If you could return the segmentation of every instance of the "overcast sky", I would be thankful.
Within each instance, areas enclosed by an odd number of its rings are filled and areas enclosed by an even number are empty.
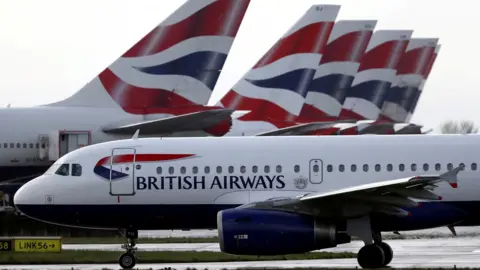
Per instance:
[[[45,104],[68,97],[84,85],[135,43],[184,2],[184,0],[101,0],[91,1],[69,0],[0,0],[0,106],[22,107]],[[270,47],[312,4],[342,4],[338,19],[378,19],[377,29],[414,29],[413,37],[439,37],[442,47],[412,121],[430,127],[436,127],[446,119],[470,119],[480,124],[480,105],[479,70],[480,56],[478,47],[480,38],[478,1],[472,0],[443,1],[433,0],[344,0],[317,1],[307,0],[252,0],[229,56],[209,104],[215,103]]]

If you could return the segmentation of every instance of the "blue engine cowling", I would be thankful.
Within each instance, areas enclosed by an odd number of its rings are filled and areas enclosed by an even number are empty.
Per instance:
[[[349,243],[351,239],[345,232],[340,232],[335,224],[328,223],[319,221],[314,217],[310,215],[272,210],[267,210],[240,208],[235,208],[220,211],[217,216],[217,226],[221,251],[226,253],[240,255],[280,255],[302,253],[320,249],[334,247],[340,244]]]

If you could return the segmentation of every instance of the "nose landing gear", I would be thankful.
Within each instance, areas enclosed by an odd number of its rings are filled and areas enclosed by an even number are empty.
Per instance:
[[[136,265],[137,259],[136,255],[137,247],[135,247],[136,243],[136,240],[138,240],[138,230],[134,229],[132,227],[128,227],[126,231],[126,242],[122,247],[127,251],[119,257],[119,265],[124,269],[130,269],[134,267]]]

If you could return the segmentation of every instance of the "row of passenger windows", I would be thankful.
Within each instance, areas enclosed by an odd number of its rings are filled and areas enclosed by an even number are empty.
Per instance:
[[[45,144],[35,143],[37,144],[31,143],[0,143],[0,148],[26,148],[31,148],[29,149],[37,148],[37,149],[41,147],[42,148],[46,148],[46,146]]]
[[[199,173],[200,168],[194,165],[191,169],[191,173],[195,174]],[[213,168],[215,169],[216,173],[220,174],[224,171],[222,166],[217,166]],[[165,171],[165,173],[174,174],[176,169],[173,167],[169,167]],[[271,173],[271,167],[267,165],[263,167],[263,173]],[[210,174],[211,170],[210,166],[206,166],[202,169],[205,174]],[[235,173],[235,166],[228,166],[227,170],[229,174],[230,173]],[[239,169],[240,173],[247,173],[247,166],[240,166]],[[282,173],[282,166],[278,164],[275,168],[275,172]],[[187,174],[187,168],[183,166],[179,169],[181,174]],[[258,173],[259,169],[258,166],[252,166],[251,171],[253,173]],[[157,174],[161,174],[164,173],[162,167],[157,167]],[[295,173],[300,171],[300,166],[295,164],[294,169]],[[317,172],[319,171],[319,166],[315,164]]]
[[[413,172],[420,170],[415,162],[409,165],[399,164],[395,167],[401,172],[408,170]],[[394,165],[390,164],[385,165],[377,164],[372,166],[372,170],[379,172],[383,170],[391,173],[394,169]],[[430,169],[437,171],[442,171],[442,164],[438,163],[431,166],[427,163],[421,165],[423,171],[430,171]],[[170,174],[175,174],[175,168],[171,166],[164,171],[162,167],[157,167],[157,174],[167,173]],[[336,168],[340,172],[345,172],[347,169],[347,165],[341,164]],[[223,173],[224,167],[220,166],[213,167],[218,175],[219,174]],[[312,170],[315,174],[320,171],[320,166],[316,164],[312,166]],[[226,168],[228,173],[235,173],[236,170],[234,166],[229,166]],[[326,166],[326,172],[334,172],[334,166],[330,164]],[[357,164],[351,164],[349,169],[352,173],[357,171]],[[251,167],[251,173],[259,173],[259,167],[255,165]],[[263,167],[263,173],[271,173],[271,167],[267,165]],[[283,169],[281,165],[278,165],[274,167],[276,173],[282,173]],[[247,173],[247,166],[239,166],[239,173]],[[211,166],[206,166],[202,169],[205,174],[209,174],[211,171]],[[196,166],[191,167],[191,173],[198,174],[200,169]],[[365,164],[361,167],[364,172],[368,172],[370,169],[370,165]],[[187,167],[184,166],[180,167],[180,174],[187,174]],[[469,168],[473,171],[477,170],[477,163],[471,163]],[[300,173],[300,165],[296,165],[292,168],[295,173]],[[451,162],[446,165],[446,170],[451,170],[455,167]],[[463,162],[459,164],[465,170],[466,166]]]
[[[402,171],[409,170],[414,172],[421,169],[417,168],[421,165],[419,164],[413,163],[409,165],[402,164],[398,164],[398,171]],[[385,165],[377,164],[371,169],[379,172],[383,170],[390,172],[394,170],[394,165],[390,164]],[[442,164],[438,163],[434,164],[431,168],[428,163],[423,163],[425,164],[421,164],[423,171],[427,171],[431,170],[440,171],[442,170]],[[346,170],[346,166],[341,163],[338,167],[338,172],[343,172]],[[477,171],[477,163],[471,163],[469,168],[473,171]],[[361,167],[364,172],[368,172],[370,168],[369,164],[365,164]],[[334,165],[327,165],[326,168],[327,172],[334,172]],[[353,164],[349,166],[351,172],[357,172],[357,165]],[[451,162],[446,165],[446,170],[451,170],[455,167]],[[463,167],[462,170],[465,170],[466,166],[464,163],[460,163],[459,166]],[[407,166],[409,167],[408,170]]]

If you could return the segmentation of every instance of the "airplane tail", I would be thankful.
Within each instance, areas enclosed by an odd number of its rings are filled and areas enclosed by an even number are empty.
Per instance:
[[[345,97],[346,91],[350,86],[359,67],[361,59],[372,36],[377,20],[343,20],[335,23],[319,67],[317,69],[312,82],[309,87],[305,103],[299,116],[303,119],[320,119],[325,117],[338,116],[342,107]]]
[[[425,69],[422,77],[424,78],[422,81],[420,86],[416,92],[412,101],[409,107],[408,108],[408,115],[406,119],[407,122],[409,122],[415,110],[424,87],[427,80],[430,74],[438,55],[441,48],[441,44],[437,45],[433,54],[430,59],[429,63],[426,69]]]
[[[251,112],[237,119],[245,121],[269,121],[273,119],[283,121],[289,121],[298,116],[303,105],[308,87],[319,64],[327,42],[332,30],[336,18],[340,9],[340,5],[313,5],[306,13],[256,64],[242,79],[233,86],[219,102],[219,106],[232,109],[249,111]]]
[[[124,111],[131,114],[141,114],[168,113],[169,108],[193,107],[207,104],[230,50],[251,0],[189,0],[179,8],[85,86],[69,98],[46,106],[73,106],[107,108],[120,108]]]
[[[405,51],[413,31],[409,30],[379,30],[374,33],[370,41],[366,52],[362,58],[359,69],[349,90],[339,117],[360,120],[374,120],[378,119],[385,97],[386,91],[389,89],[395,78],[398,64]]]
[[[397,75],[392,86],[387,92],[385,103],[383,105],[381,118],[379,119],[394,122],[405,122],[408,116],[409,110],[416,99],[418,90],[422,83],[425,79],[424,75],[429,65],[439,39],[437,38],[412,38],[409,43],[399,65]]]

